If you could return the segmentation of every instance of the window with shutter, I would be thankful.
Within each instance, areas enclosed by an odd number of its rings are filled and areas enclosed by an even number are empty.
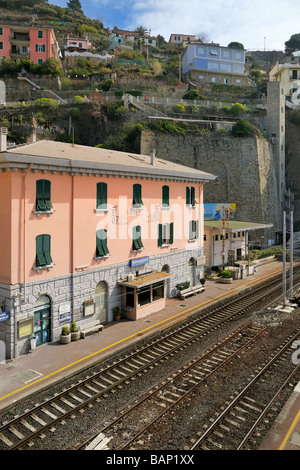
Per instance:
[[[97,183],[97,207],[95,207],[99,210],[107,210],[107,184],[102,182],[101,183]]]
[[[109,251],[107,245],[107,230],[103,229],[96,231],[96,257],[104,257],[108,255],[109,253]]]
[[[169,245],[173,244],[173,240],[174,234],[173,236],[174,224],[172,223],[170,224],[159,224],[158,227],[158,246]]]
[[[37,267],[42,266],[47,266],[52,264],[53,262],[50,251],[50,243],[51,239],[50,235],[44,234],[36,237],[36,265]]]
[[[51,210],[53,206],[51,202],[51,182],[47,180],[37,180],[36,183],[36,211],[40,212],[43,211],[49,211]]]
[[[169,207],[169,186],[166,185],[162,187],[162,203],[163,207]]]
[[[191,220],[189,223],[189,240],[195,240],[199,238],[199,221],[197,220]]]
[[[139,206],[143,205],[142,196],[141,198],[142,192],[142,188],[140,184],[134,184],[133,187],[133,205],[137,205]]]
[[[132,251],[138,251],[142,249],[143,248],[143,244],[141,240],[141,227],[139,226],[135,226],[133,229],[133,242]]]

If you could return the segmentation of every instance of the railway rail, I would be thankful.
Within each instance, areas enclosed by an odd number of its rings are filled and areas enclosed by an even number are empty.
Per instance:
[[[0,426],[0,449],[7,450],[22,449],[34,446],[34,442],[38,437],[46,439],[49,432],[54,431],[58,423],[63,423],[86,407],[90,407],[98,401],[104,399],[109,395],[134,380],[144,372],[148,371],[178,352],[191,346],[205,336],[229,322],[258,309],[280,297],[282,287],[281,276],[277,275],[263,284],[258,285],[252,290],[227,300],[226,304],[214,307],[210,310],[197,312],[186,321],[166,331],[157,338],[151,340],[145,345],[138,345],[137,349],[106,367],[101,368],[97,371],[42,402],[37,404],[32,408]],[[294,285],[300,281],[300,266],[294,268]]]

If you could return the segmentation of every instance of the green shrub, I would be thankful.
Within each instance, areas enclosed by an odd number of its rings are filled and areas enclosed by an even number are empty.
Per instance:
[[[72,103],[77,104],[81,104],[85,102],[84,98],[78,95],[76,97],[75,95],[72,99]]]
[[[112,79],[107,79],[103,80],[100,84],[100,89],[103,91],[109,91],[114,82],[113,81]]]
[[[200,97],[199,90],[197,89],[191,89],[193,90],[189,90],[183,97],[184,99],[193,100],[199,100],[199,95]]]
[[[249,121],[245,119],[240,119],[232,128],[232,134],[237,137],[247,137],[252,135],[253,133],[253,127]]]
[[[69,327],[67,326],[63,326],[62,329],[61,334],[65,336],[69,334]]]
[[[226,270],[223,270],[221,273],[221,277],[225,279],[230,279],[232,277],[230,271]]]
[[[52,111],[54,111],[58,109],[59,105],[58,101],[53,99],[45,98],[38,98],[35,103],[37,107],[46,108]]]
[[[174,111],[175,113],[184,114],[186,113],[186,108],[184,104],[178,104],[174,106]]]
[[[190,287],[190,282],[182,282],[184,283],[180,283],[176,285],[176,286],[179,291],[187,289]]]

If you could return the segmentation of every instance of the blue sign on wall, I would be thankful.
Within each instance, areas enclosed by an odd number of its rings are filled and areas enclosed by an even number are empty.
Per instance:
[[[129,267],[134,267],[146,264],[150,263],[149,262],[149,257],[142,257],[144,258],[133,259],[135,260],[130,260],[129,265],[131,266]]]
[[[0,322],[3,321],[5,321],[9,319],[10,317],[10,312],[8,311],[4,312],[1,312],[0,315]]]

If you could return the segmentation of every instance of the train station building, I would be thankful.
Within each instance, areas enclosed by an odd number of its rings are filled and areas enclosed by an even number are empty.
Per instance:
[[[183,281],[198,285],[205,272],[204,238],[203,186],[215,179],[214,175],[157,158],[154,151],[150,156],[132,154],[53,141],[40,141],[13,147],[7,147],[6,130],[2,128],[0,138],[0,214],[2,225],[0,251],[0,342],[6,346],[6,360],[30,352],[30,339],[35,337],[37,345],[58,341],[63,327],[74,322],[81,328],[97,320],[104,325],[113,320],[113,309],[118,305],[126,318],[134,320],[164,309],[166,297],[175,296],[177,284]]]

